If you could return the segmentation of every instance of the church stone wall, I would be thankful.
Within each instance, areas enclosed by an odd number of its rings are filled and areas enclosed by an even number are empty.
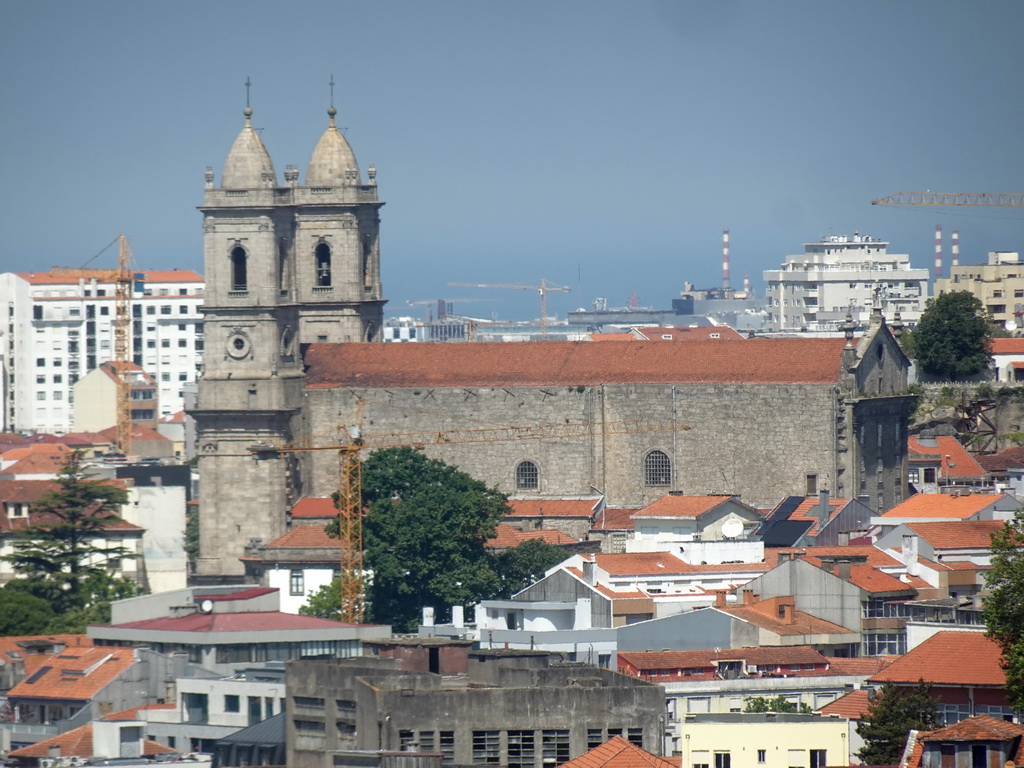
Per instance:
[[[372,448],[374,435],[424,434],[407,440],[411,445],[438,431],[519,425],[604,424],[609,434],[555,439],[466,442],[425,447],[426,454],[446,461],[508,494],[530,495],[515,488],[515,467],[523,460],[535,461],[541,473],[539,496],[588,496],[598,489],[607,493],[609,505],[642,506],[675,489],[688,494],[735,493],[752,505],[773,504],[786,495],[804,495],[808,474],[815,474],[821,487],[834,487],[836,464],[834,387],[820,384],[683,384],[648,385],[452,388],[307,389],[303,416],[295,426],[297,435],[317,434],[315,444],[328,445],[337,440],[336,425],[354,423],[357,401],[364,401],[363,430]],[[337,488],[337,457],[330,452],[302,453],[304,484],[300,495],[326,496]],[[646,487],[643,462],[651,450],[662,450],[672,459],[673,480],[670,486]],[[646,418],[672,418],[692,429],[630,434],[619,422]]]

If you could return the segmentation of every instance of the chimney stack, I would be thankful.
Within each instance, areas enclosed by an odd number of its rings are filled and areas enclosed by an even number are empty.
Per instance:
[[[942,230],[941,225],[936,225],[935,236],[935,278],[941,278],[942,274]]]
[[[951,267],[955,267],[959,265],[959,234],[958,229],[953,229],[951,236]]]
[[[587,585],[594,586],[596,582],[595,573],[596,563],[593,561],[587,560],[583,562],[583,577],[584,581]]]
[[[742,589],[742,604],[746,606],[753,605],[757,603],[758,598],[754,593],[753,589]]]
[[[793,598],[785,598],[786,602],[779,602],[779,616],[782,622],[785,624],[791,625],[795,623],[795,603],[791,602]]]
[[[722,608],[726,606],[726,592],[723,590],[715,590],[715,598],[714,607],[718,608]]]
[[[828,522],[830,515],[830,492],[826,489],[821,489],[819,493],[819,504],[818,508],[819,526],[819,532],[824,525]]]
[[[729,228],[723,229],[723,259],[722,266],[723,270],[722,287],[723,291],[729,291],[731,287],[730,282],[730,265]]]

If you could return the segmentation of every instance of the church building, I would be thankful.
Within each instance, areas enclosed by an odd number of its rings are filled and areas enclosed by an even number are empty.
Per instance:
[[[642,507],[668,493],[740,495],[746,504],[773,508],[782,497],[828,491],[836,498],[856,498],[882,512],[904,499],[908,415],[913,403],[907,384],[908,361],[878,308],[862,335],[848,322],[844,338],[719,339],[677,343],[647,341],[381,344],[382,301],[378,248],[380,208],[373,169],[364,183],[350,145],[335,126],[332,107],[328,128],[313,153],[303,186],[290,166],[280,187],[269,154],[251,125],[251,109],[227,159],[219,188],[208,171],[204,215],[206,274],[206,367],[199,385],[197,419],[201,489],[199,580],[238,579],[245,548],[283,535],[287,511],[303,497],[327,497],[337,489],[340,428],[360,426],[367,451],[386,445],[411,445],[459,467],[503,492],[520,497],[605,497],[608,505]],[[259,444],[301,449],[260,456],[249,449]]]

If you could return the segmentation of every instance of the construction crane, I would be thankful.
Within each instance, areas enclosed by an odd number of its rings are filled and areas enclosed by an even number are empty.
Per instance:
[[[52,267],[52,272],[68,277],[82,278],[115,283],[114,355],[113,360],[116,378],[116,424],[117,428],[116,445],[117,451],[124,456],[130,455],[132,446],[132,432],[130,368],[132,362],[130,352],[131,300],[134,278],[131,269],[132,258],[128,239],[123,233],[92,258],[95,259],[115,242],[119,243],[118,265],[117,270],[90,268],[86,265],[80,268]]]
[[[559,291],[570,292],[571,288],[551,283],[542,277],[539,285],[495,284],[475,284],[448,282],[448,286],[452,287],[493,288],[501,289],[534,290],[538,291],[541,305],[540,324],[541,340],[546,339],[547,319],[547,292],[552,291]]]
[[[922,192],[901,192],[872,201],[872,205],[914,205],[937,206],[976,206],[999,207],[1024,207],[1024,193],[944,193]]]
[[[411,307],[420,306],[426,306],[425,315],[426,322],[431,322],[431,307],[437,306],[437,320],[442,320],[449,315],[453,314],[453,304],[456,302],[463,303],[488,301],[487,299],[475,298],[461,298],[457,299],[408,300],[407,299],[406,304]]]
[[[278,458],[282,454],[321,451],[337,451],[339,455],[339,496],[337,506],[339,511],[341,622],[362,623],[365,604],[362,519],[361,451],[400,447],[424,448],[428,446],[526,440],[555,439],[686,430],[691,429],[672,418],[650,418],[599,423],[584,422],[578,423],[490,427],[366,435],[362,430],[364,403],[360,400],[357,404],[356,424],[338,426],[339,445],[309,446],[258,444],[248,448],[257,460]]]

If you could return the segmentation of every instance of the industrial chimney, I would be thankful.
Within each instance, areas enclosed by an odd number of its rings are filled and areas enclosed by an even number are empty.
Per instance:
[[[729,248],[729,228],[723,229],[723,257],[722,266],[723,270],[722,283],[723,292],[727,292],[731,289],[730,280]]]
[[[935,236],[935,277],[939,279],[942,275],[942,232],[941,225],[936,225]]]

